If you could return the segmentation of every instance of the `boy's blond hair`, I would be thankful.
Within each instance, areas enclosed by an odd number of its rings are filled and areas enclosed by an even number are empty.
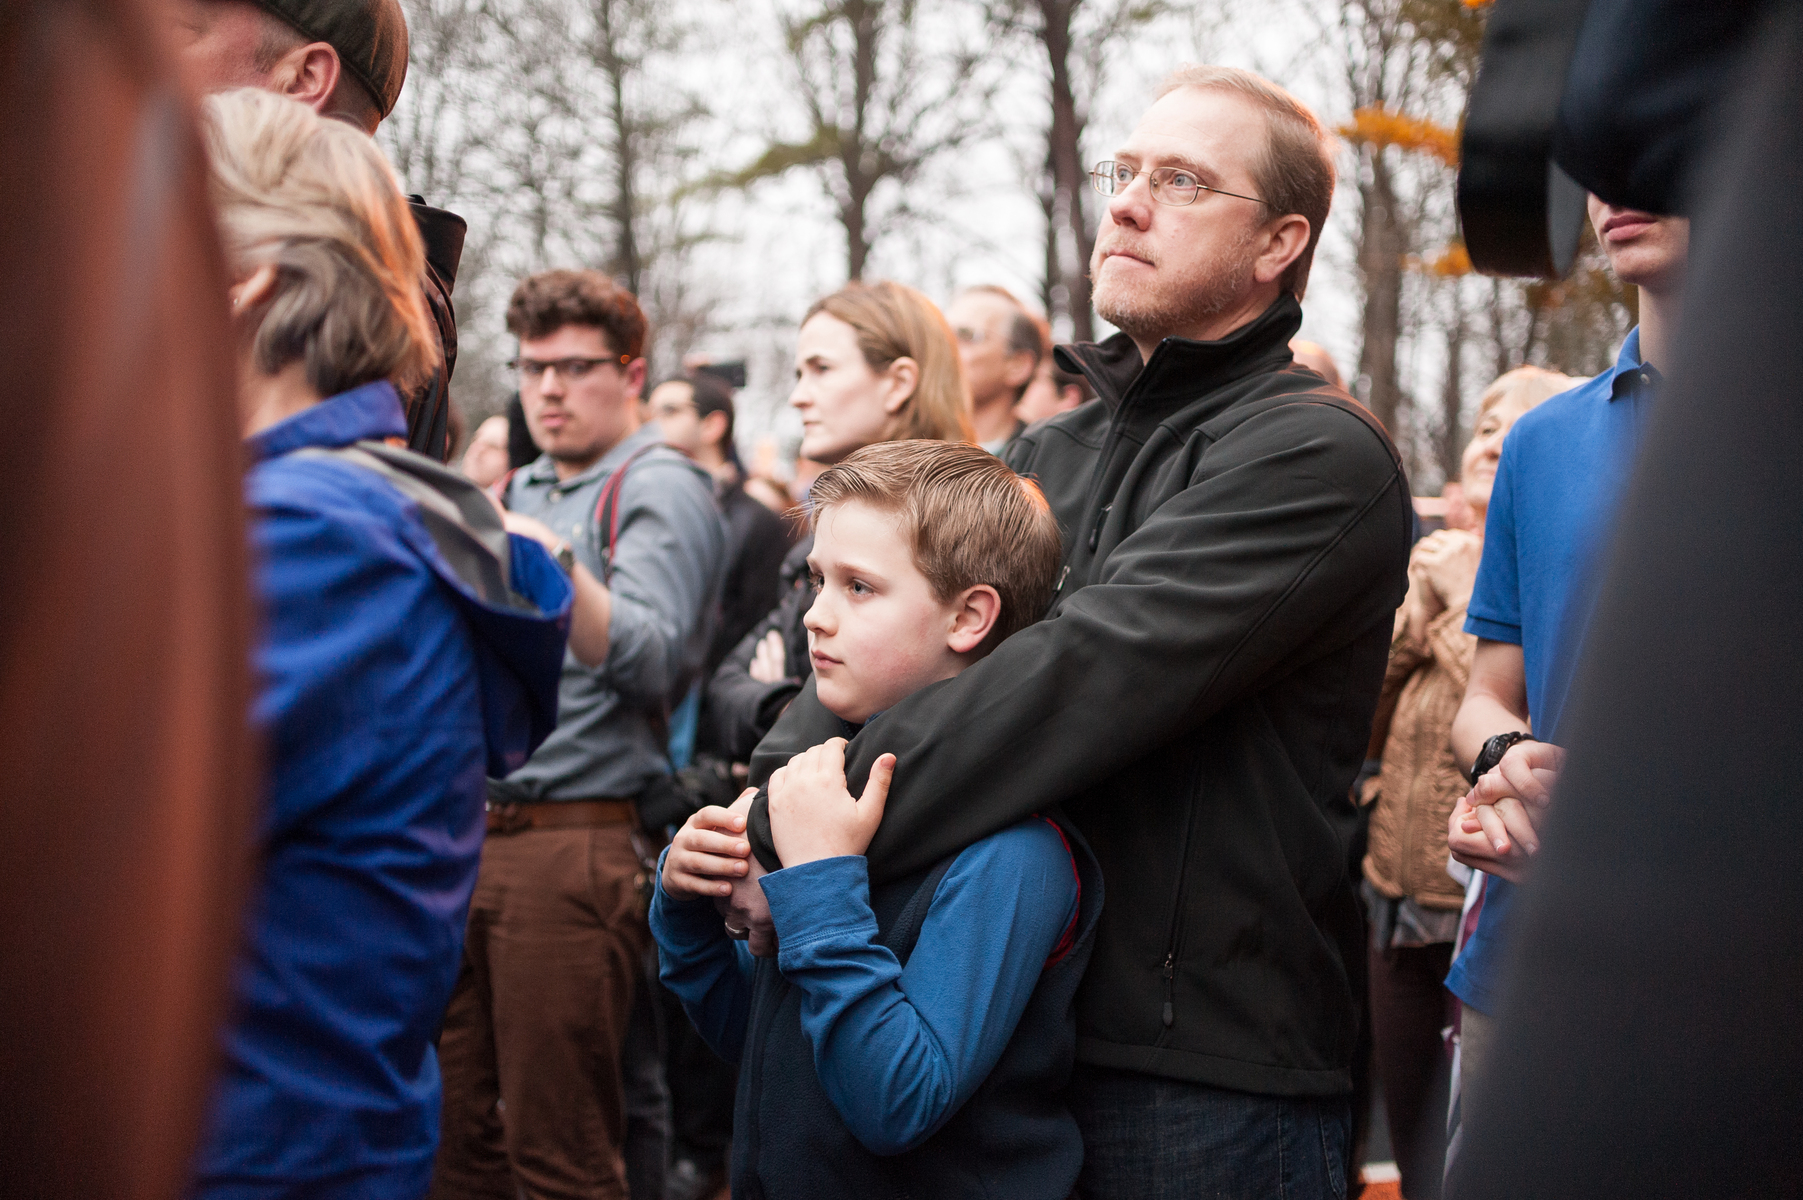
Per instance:
[[[822,473],[809,488],[810,527],[830,508],[855,500],[899,517],[909,538],[914,561],[942,602],[977,584],[993,586],[1001,599],[999,618],[980,650],[985,653],[1001,640],[1043,617],[1063,552],[1058,524],[1037,484],[1019,476],[988,452],[967,443],[930,440],[906,440],[868,445]]]

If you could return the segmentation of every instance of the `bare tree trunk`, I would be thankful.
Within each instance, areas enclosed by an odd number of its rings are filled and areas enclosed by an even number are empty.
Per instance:
[[[1050,70],[1051,122],[1048,143],[1055,193],[1064,198],[1068,223],[1078,259],[1078,268],[1065,282],[1073,336],[1076,341],[1093,341],[1094,331],[1088,270],[1095,237],[1083,199],[1088,180],[1081,154],[1081,139],[1086,120],[1077,103],[1070,66],[1072,18],[1079,0],[1040,0],[1041,19],[1040,36],[1048,55]]]
[[[1543,334],[1547,307],[1547,285],[1536,282],[1529,284],[1523,289],[1529,315],[1529,323],[1516,361],[1517,365],[1526,365],[1531,361],[1531,357]]]
[[[1370,178],[1359,186],[1363,205],[1361,237],[1358,260],[1364,286],[1363,342],[1357,371],[1367,385],[1366,404],[1396,439],[1401,437],[1395,421],[1404,398],[1399,379],[1397,353],[1401,324],[1401,297],[1405,240],[1390,170],[1381,147],[1369,150]]]
[[[606,209],[616,231],[611,273],[635,296],[640,295],[643,269],[636,228],[636,129],[625,98],[626,77],[631,67],[622,56],[618,40],[624,32],[616,26],[616,0],[595,0],[593,11],[597,25],[597,43],[593,57],[605,76],[610,106],[608,118],[613,134],[613,193]]]
[[[1467,321],[1459,280],[1451,281],[1453,310],[1451,321],[1446,332],[1446,367],[1441,396],[1442,418],[1438,441],[1439,457],[1443,480],[1450,482],[1460,477],[1464,436],[1462,425],[1463,387],[1463,354],[1467,331]]]
[[[616,141],[615,168],[615,190],[610,208],[616,231],[615,274],[635,297],[641,293],[643,265],[637,237],[635,173],[636,151],[634,132],[625,108],[623,71],[609,70]]]
[[[1041,289],[1042,306],[1049,321],[1057,310],[1059,303],[1065,299],[1062,258],[1060,252],[1060,217],[1059,208],[1060,192],[1055,179],[1048,142],[1048,150],[1043,184],[1037,195],[1045,218],[1043,274]]]
[[[1510,369],[1509,347],[1505,331],[1503,298],[1504,294],[1504,280],[1493,278],[1491,282],[1491,333],[1495,352],[1493,378],[1499,377]]]
[[[846,233],[847,243],[847,281],[862,280],[871,247],[866,232],[865,203],[868,195],[854,194],[854,198],[841,207],[841,221]]]
[[[868,199],[877,181],[866,159],[875,149],[866,145],[865,138],[877,73],[877,59],[882,0],[847,0],[844,10],[853,32],[854,48],[853,125],[850,138],[843,140],[840,150],[847,190],[840,212],[847,239],[847,279],[856,280],[863,278],[871,248],[867,209]]]

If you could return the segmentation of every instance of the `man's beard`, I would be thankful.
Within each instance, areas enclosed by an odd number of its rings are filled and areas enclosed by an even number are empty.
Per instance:
[[[1098,314],[1137,341],[1157,341],[1169,336],[1180,336],[1233,307],[1249,292],[1256,256],[1252,249],[1257,230],[1250,228],[1238,242],[1230,245],[1209,260],[1190,267],[1181,274],[1172,274],[1168,261],[1159,268],[1161,278],[1149,284],[1109,284],[1098,279],[1092,298]],[[1104,251],[1113,247],[1099,242],[1091,268],[1092,280],[1099,276]]]

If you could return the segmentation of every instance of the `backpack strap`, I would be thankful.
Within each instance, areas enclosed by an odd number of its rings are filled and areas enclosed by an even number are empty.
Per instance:
[[[938,887],[957,855],[953,854],[942,859],[929,870],[898,916],[882,942],[893,952],[902,966],[906,965],[918,940]]]
[[[1071,869],[1077,892],[1077,902],[1070,920],[1046,961],[1043,969],[1050,969],[1064,960],[1075,947],[1082,913],[1082,878],[1068,837],[1059,822],[1042,814],[1034,814],[1037,818],[1047,823],[1057,834],[1070,862]]]
[[[512,480],[520,468],[515,467],[507,470],[504,475],[488,487],[486,491],[501,507],[506,508],[508,492]]]
[[[601,583],[609,586],[611,579],[611,563],[621,524],[621,495],[628,470],[642,457],[659,448],[677,449],[668,443],[660,441],[642,446],[609,475],[602,488],[598,498],[595,513],[596,528],[604,538],[599,552],[602,566]]]

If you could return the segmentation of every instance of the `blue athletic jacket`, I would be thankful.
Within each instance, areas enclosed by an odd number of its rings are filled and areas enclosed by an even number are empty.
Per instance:
[[[247,490],[263,631],[255,658],[261,685],[254,716],[264,738],[267,791],[260,841],[261,879],[248,916],[212,1126],[198,1164],[198,1193],[207,1196],[418,1197],[428,1186],[437,1137],[441,1086],[432,1042],[455,978],[483,834],[485,778],[518,767],[553,724],[572,593],[568,581],[540,545],[491,531],[511,561],[490,555],[490,580],[470,579],[471,546],[448,543],[442,514],[428,514],[379,471],[322,450],[407,434],[395,389],[376,382],[331,398],[250,438]],[[403,454],[402,466],[443,481],[443,467]]]

